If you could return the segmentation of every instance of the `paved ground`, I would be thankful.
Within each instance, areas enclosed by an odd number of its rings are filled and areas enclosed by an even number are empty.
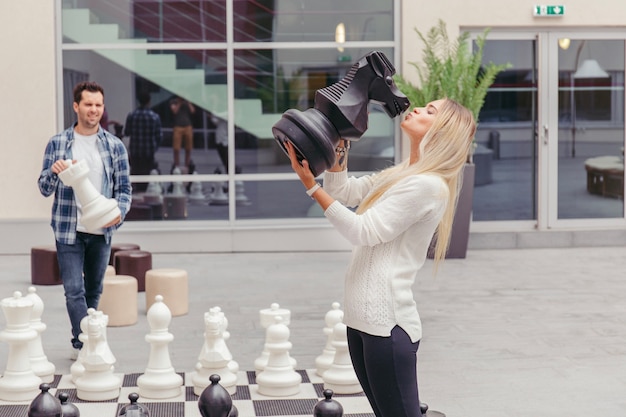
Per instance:
[[[603,247],[597,248],[491,250],[470,250],[467,259],[447,260],[433,277],[432,262],[428,262],[414,287],[424,325],[424,335],[419,354],[419,374],[422,399],[449,417],[554,417],[581,416],[624,417],[626,411],[626,247]],[[186,268],[190,278],[190,313],[173,319],[169,330],[176,337],[170,348],[173,366],[180,372],[192,371],[203,341],[203,312],[214,306],[220,306],[228,317],[231,337],[227,344],[242,370],[252,370],[254,361],[262,351],[264,334],[259,322],[259,311],[274,302],[291,310],[291,354],[298,362],[298,368],[312,368],[325,343],[324,316],[333,302],[342,300],[342,275],[350,253],[332,253],[196,254],[153,254],[153,266]],[[61,374],[69,373],[69,323],[65,310],[61,286],[38,286],[37,290],[45,304],[44,321],[48,326],[43,335],[45,353]],[[115,368],[120,372],[144,372],[150,346],[143,340],[147,330],[144,293],[139,293],[139,323],[130,327],[109,328],[108,335],[111,347],[118,360]],[[9,297],[16,290],[26,292],[30,282],[30,258],[26,256],[0,256],[0,298]],[[6,368],[7,344],[0,342],[0,373]],[[4,318],[1,314],[0,329],[4,329]]]

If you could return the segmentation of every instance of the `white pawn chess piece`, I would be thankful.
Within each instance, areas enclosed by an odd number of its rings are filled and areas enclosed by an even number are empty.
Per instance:
[[[78,378],[84,374],[85,369],[83,365],[84,358],[85,358],[89,349],[89,341],[87,329],[88,329],[88,322],[90,318],[96,311],[94,308],[89,308],[87,311],[87,315],[81,319],[79,325],[81,332],[78,337],[78,338],[83,344],[82,348],[78,354],[78,356],[73,364],[71,365],[70,370],[72,382],[75,383]]]
[[[89,172],[89,168],[85,160],[81,160],[74,163],[70,160],[66,160],[67,168],[57,175],[65,185],[72,188],[81,207],[81,212],[80,223],[89,231],[95,231],[117,218],[121,213],[116,200],[112,198],[106,198],[98,192],[88,177]]]
[[[210,383],[210,376],[216,374],[220,376],[220,385],[231,395],[236,394],[237,375],[232,372],[228,365],[232,359],[232,355],[227,346],[224,339],[223,334],[225,327],[225,317],[219,308],[214,307],[204,314],[205,331],[204,334],[205,340],[196,365],[196,371],[192,377],[194,388],[194,393],[199,396]]]
[[[324,389],[330,389],[337,394],[355,394],[363,391],[355,372],[349,354],[347,339],[347,326],[342,322],[338,322],[333,329],[333,345],[335,348],[335,354],[333,362],[329,368],[323,373],[322,378],[324,382]]]
[[[121,376],[113,374],[116,360],[108,345],[107,334],[108,316],[99,311],[95,311],[89,317],[87,321],[87,331],[89,340],[87,352],[83,360],[83,365],[85,369],[83,375],[77,378],[75,382],[77,398],[88,401],[102,401],[116,399],[119,397],[122,381]]]
[[[150,344],[150,354],[148,364],[144,374],[139,376],[137,382],[140,396],[145,398],[160,399],[172,398],[181,394],[183,381],[182,377],[176,373],[171,363],[168,347],[169,343],[173,342],[174,337],[168,330],[169,324],[171,323],[172,315],[170,310],[163,301],[163,296],[155,295],[155,301],[149,309],[147,313],[147,318],[151,332],[145,336],[145,340]]]
[[[186,196],[183,183],[182,181],[174,181],[173,184],[171,195],[174,196]],[[177,167],[172,171],[172,175],[181,175],[181,172],[179,167]]]
[[[198,204],[204,203],[206,197],[203,193],[203,189],[201,181],[195,180],[197,181],[192,181],[190,188],[190,193],[189,198],[190,202]],[[193,175],[198,175],[197,171],[194,171]]]
[[[275,322],[274,318],[279,315],[282,319],[282,323],[286,326],[289,326],[291,313],[288,309],[280,308],[279,303],[272,303],[269,308],[260,310],[259,314],[260,316],[260,323],[262,328],[266,329]],[[255,360],[254,364],[255,370],[257,374],[265,369],[269,356],[269,352],[264,348],[260,356]],[[291,366],[295,369],[297,366],[297,362],[294,358],[290,357]]]
[[[235,181],[235,193],[236,191],[235,198],[236,204],[246,206],[251,204],[250,200],[248,198],[245,194],[244,189],[244,183],[245,182],[237,180],[239,181]]]
[[[156,181],[151,181],[148,185],[144,194],[144,203],[155,203],[157,204],[162,202],[163,196],[162,198],[163,190],[160,182]],[[149,175],[157,176],[159,175],[157,169],[152,169]]]
[[[54,374],[56,369],[54,364],[50,362],[44,352],[42,342],[41,334],[46,330],[47,326],[43,323],[41,319],[44,309],[44,305],[43,301],[36,292],[36,287],[30,286],[26,297],[33,302],[33,307],[30,318],[30,327],[37,332],[37,337],[28,343],[30,363],[35,374],[41,378],[44,383],[51,383],[54,379]]]
[[[325,314],[325,326],[323,331],[326,336],[326,342],[322,354],[315,358],[316,372],[317,376],[322,376],[325,371],[330,367],[334,359],[335,353],[335,348],[332,343],[333,341],[333,329],[336,324],[343,321],[343,312],[340,308],[340,303],[333,302],[330,310]]]
[[[30,320],[33,303],[31,299],[22,296],[22,292],[16,291],[13,296],[0,301],[1,307],[6,319],[6,327],[0,334],[0,341],[6,342],[9,346],[5,372],[0,380],[0,400],[9,401],[26,401],[31,400],[40,393],[39,386],[42,382],[41,378],[34,373],[30,362],[28,344],[37,337],[37,331],[30,327]]]
[[[229,203],[228,194],[224,192],[224,184],[226,183],[220,182],[212,182],[213,191],[210,196],[210,204],[215,205],[226,205]]]
[[[277,397],[291,396],[299,393],[302,380],[302,376],[295,370],[291,363],[289,353],[292,345],[289,340],[290,334],[289,328],[284,324],[281,316],[274,316],[274,323],[267,327],[265,348],[269,353],[268,360],[264,370],[258,373],[256,377],[256,382],[258,386],[258,393],[262,395]]]

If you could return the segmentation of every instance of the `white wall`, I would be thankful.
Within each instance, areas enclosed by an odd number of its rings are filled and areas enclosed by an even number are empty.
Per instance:
[[[2,162],[0,166],[0,220],[7,221],[22,219],[34,219],[49,218],[51,199],[46,200],[40,194],[37,187],[37,179],[41,168],[42,158],[47,141],[56,132],[56,122],[55,17],[53,1],[30,0],[0,1],[0,48],[2,55],[0,59],[0,142],[2,146]],[[12,239],[2,232],[2,240]]]

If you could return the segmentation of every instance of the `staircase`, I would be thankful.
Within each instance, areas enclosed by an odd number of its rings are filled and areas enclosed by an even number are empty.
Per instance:
[[[93,52],[185,99],[197,106],[227,119],[227,84],[205,84],[205,74],[203,69],[178,69],[175,54],[151,54],[148,50],[136,49],[94,49]],[[63,9],[63,36],[74,42],[84,44],[146,44],[147,39],[120,38],[120,27],[116,24],[97,23],[97,17],[93,15],[89,9]],[[281,114],[263,114],[261,99],[235,99],[234,107],[235,125],[260,139],[273,139],[271,128],[281,116]],[[364,136],[388,137],[393,130],[391,121],[384,112],[371,112],[370,117],[370,127]]]

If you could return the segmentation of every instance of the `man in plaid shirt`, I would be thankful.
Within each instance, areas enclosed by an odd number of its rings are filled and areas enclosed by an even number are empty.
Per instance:
[[[141,92],[138,96],[139,108],[128,114],[125,125],[124,134],[130,137],[129,147],[131,175],[146,175],[150,174],[151,170],[156,168],[155,154],[162,140],[161,121],[159,115],[150,109],[150,95],[146,92]],[[134,186],[138,191],[145,191],[147,187],[147,183],[135,183]]]
[[[73,126],[51,138],[46,147],[38,183],[41,194],[46,197],[54,194],[51,224],[55,237],[60,273],[64,288],[67,308],[72,328],[72,358],[76,358],[83,343],[78,337],[81,332],[80,322],[87,314],[87,308],[97,308],[103,285],[103,279],[110,256],[111,238],[114,231],[120,227],[131,205],[132,191],[129,175],[128,153],[121,140],[99,126],[104,107],[104,92],[101,86],[94,82],[81,82],[74,89],[73,108],[77,116],[77,121]],[[66,187],[57,175],[67,167],[66,160],[85,160],[89,167],[88,180],[107,198],[113,198],[117,201],[121,215],[98,230],[87,230],[81,223],[82,210],[71,187]]]

